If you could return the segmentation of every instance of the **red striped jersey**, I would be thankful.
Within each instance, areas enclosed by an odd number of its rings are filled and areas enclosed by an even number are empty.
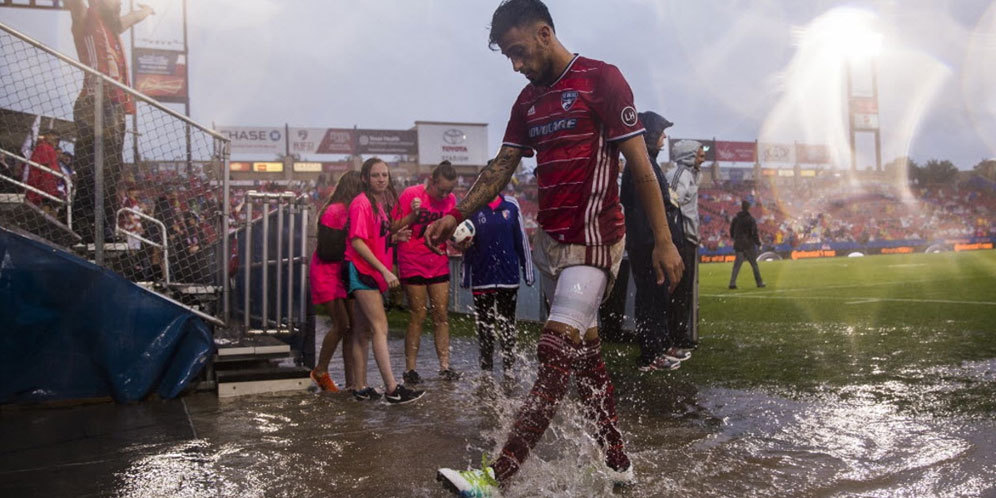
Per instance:
[[[625,233],[624,220],[618,196],[619,153],[617,142],[643,133],[633,101],[632,91],[616,66],[576,55],[565,70],[550,86],[538,86],[531,83],[523,89],[512,108],[503,143],[507,145],[536,152],[539,210],[537,216],[538,223],[554,240],[563,243],[597,246],[609,245],[621,239]]]

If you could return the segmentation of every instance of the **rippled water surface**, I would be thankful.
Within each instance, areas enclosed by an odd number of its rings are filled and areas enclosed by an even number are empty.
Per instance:
[[[482,453],[494,454],[534,373],[533,354],[517,377],[485,376],[476,372],[476,343],[467,339],[453,339],[454,365],[467,374],[460,382],[435,380],[434,355],[428,347],[421,358],[428,394],[414,405],[392,406],[379,402],[357,402],[342,394],[298,393],[245,397],[227,401],[205,393],[179,400],[125,406],[105,405],[67,410],[20,410],[3,413],[5,430],[27,430],[21,441],[4,436],[0,489],[22,494],[164,496],[446,496],[434,480],[436,467],[478,465]],[[602,478],[599,449],[590,438],[573,392],[506,496],[602,496],[996,496],[996,420],[991,416],[925,415],[892,402],[898,390],[916,398],[964,382],[996,382],[996,360],[932,372],[937,381],[912,387],[887,383],[828,388],[807,394],[697,386],[681,382],[650,382],[643,377],[617,379],[620,421],[636,466],[638,482],[630,488],[614,489]],[[29,432],[43,423],[60,423],[83,425],[76,436],[54,437],[50,444]],[[394,340],[391,351],[401,351],[400,341]],[[370,379],[378,379],[371,361]]]

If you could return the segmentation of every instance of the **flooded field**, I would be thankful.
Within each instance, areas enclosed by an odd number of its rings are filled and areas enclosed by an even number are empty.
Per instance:
[[[476,342],[456,337],[453,343],[454,366],[466,374],[461,381],[448,382],[434,378],[435,354],[423,348],[420,360],[428,393],[419,403],[394,407],[381,402],[358,402],[343,394],[300,393],[244,397],[225,402],[206,392],[171,401],[152,401],[128,407],[106,404],[62,409],[7,409],[0,413],[5,439],[0,456],[0,490],[5,495],[148,496],[447,496],[434,480],[436,467],[479,465],[482,453],[495,454],[534,372],[532,354],[512,378],[476,372]],[[965,383],[996,383],[996,360],[925,373],[932,380],[912,386],[889,382],[830,387],[806,393],[698,386],[666,373],[616,376],[621,425],[637,472],[636,486],[615,489],[604,480],[597,445],[588,436],[575,395],[569,398],[506,496],[989,496],[996,494],[996,420],[990,415],[938,415],[896,402],[898,392],[903,399],[926,399],[936,392],[963,388]],[[392,352],[402,351],[399,338],[393,338]],[[696,368],[694,357],[681,371]],[[377,378],[371,361],[370,379]]]

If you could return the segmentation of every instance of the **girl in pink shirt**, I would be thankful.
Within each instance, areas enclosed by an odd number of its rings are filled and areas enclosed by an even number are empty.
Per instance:
[[[348,207],[353,199],[364,189],[359,172],[351,171],[341,176],[333,192],[323,206],[318,223],[318,246],[312,256],[309,268],[309,277],[312,301],[317,309],[323,307],[332,320],[332,326],[325,335],[316,366],[311,372],[310,377],[323,391],[338,392],[338,388],[328,374],[328,367],[340,339],[346,344],[352,344],[350,308],[346,303],[347,295],[346,283],[342,276],[342,270],[345,265],[344,254],[338,252],[345,249],[347,236]],[[346,389],[353,389],[352,356],[345,345],[343,357]]]
[[[372,339],[375,360],[385,384],[385,398],[390,403],[408,403],[421,397],[425,391],[417,391],[397,383],[391,370],[387,339],[388,326],[381,293],[400,284],[398,279],[391,270],[391,252],[389,246],[392,231],[398,231],[396,240],[407,240],[411,230],[399,231],[410,223],[413,215],[392,224],[386,214],[394,198],[388,165],[378,158],[372,158],[365,161],[361,169],[361,176],[366,190],[354,199],[349,207],[349,228],[346,254],[349,291],[354,298],[355,308],[353,315],[355,319],[353,352],[354,356],[354,397],[361,401],[377,398],[381,395],[366,384],[366,364],[368,342]]]
[[[401,279],[409,305],[410,317],[406,332],[405,343],[406,370],[403,375],[404,383],[415,385],[422,379],[415,369],[423,323],[427,314],[427,302],[431,304],[434,329],[434,341],[439,364],[439,376],[446,380],[456,380],[460,375],[449,366],[449,327],[448,323],[449,269],[449,259],[445,252],[445,243],[440,246],[441,254],[430,249],[425,243],[424,230],[431,223],[449,213],[456,206],[456,199],[452,192],[457,180],[456,172],[449,161],[444,161],[433,170],[431,178],[424,184],[412,186],[403,191],[394,214],[395,219],[413,215],[412,235],[409,240],[398,245],[398,260]],[[410,208],[413,200],[418,200],[419,208]]]

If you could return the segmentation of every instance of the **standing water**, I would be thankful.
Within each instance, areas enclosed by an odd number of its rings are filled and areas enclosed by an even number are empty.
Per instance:
[[[991,496],[996,494],[996,422],[985,417],[923,415],[882,402],[890,389],[909,389],[899,385],[857,385],[801,395],[758,390],[700,387],[680,381],[650,382],[646,376],[616,377],[620,421],[636,471],[636,485],[615,489],[604,479],[601,454],[584,421],[575,392],[567,396],[551,426],[504,496],[926,496]],[[427,396],[411,405],[391,406],[381,402],[357,402],[346,394],[302,393],[244,397],[228,401],[201,393],[167,405],[182,404],[184,419],[175,420],[176,434],[148,437],[116,449],[110,463],[98,464],[102,472],[89,473],[86,466],[67,466],[59,471],[70,480],[75,473],[83,494],[141,496],[447,496],[434,480],[436,467],[479,466],[482,454],[495,455],[535,374],[535,355],[526,351],[511,378],[478,373],[476,341],[453,338],[453,366],[465,373],[463,380],[450,383],[432,376],[436,360],[430,348],[423,348],[419,363],[425,373]],[[934,374],[937,383],[918,387],[925,397],[955,381],[994,382],[996,366],[992,361]],[[338,354],[333,364],[332,378],[343,379]],[[393,338],[391,351],[402,352],[401,339]],[[395,367],[403,363],[400,355],[393,359]]]

